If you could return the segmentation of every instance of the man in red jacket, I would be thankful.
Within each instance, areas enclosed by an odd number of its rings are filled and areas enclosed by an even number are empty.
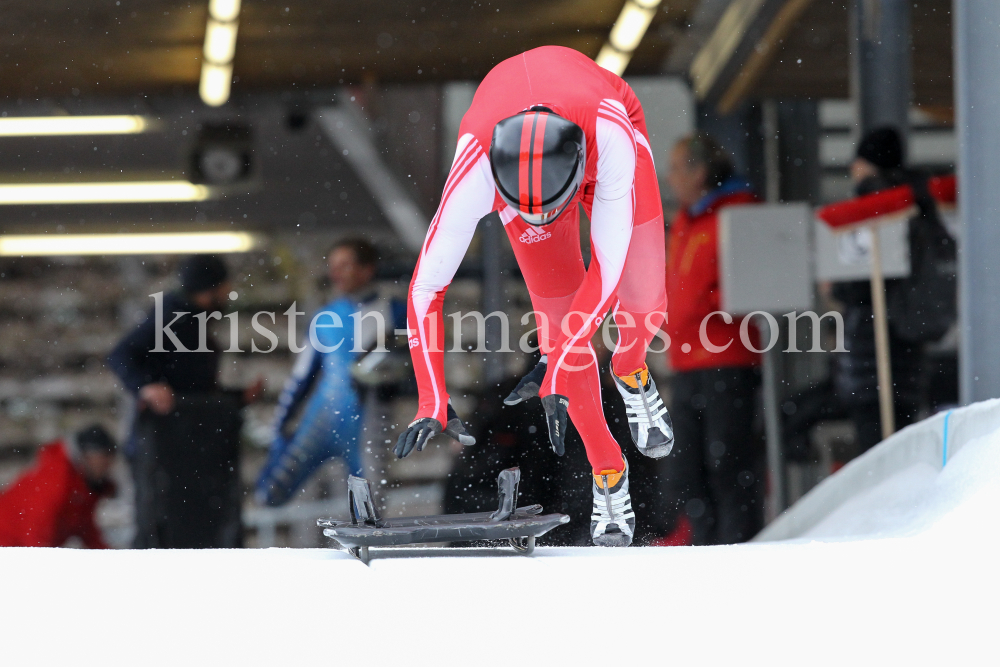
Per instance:
[[[115,488],[108,475],[114,459],[115,443],[102,427],[94,425],[77,432],[72,438],[47,444],[40,449],[35,465],[24,473],[0,494],[0,546],[41,547],[60,547],[71,537],[79,537],[87,548],[107,548],[94,519],[94,509],[100,499],[114,495]]]
[[[699,132],[678,142],[672,153],[668,180],[680,206],[670,228],[667,267],[668,318],[665,328],[671,338],[670,357],[673,369],[671,410],[676,440],[673,455],[660,462],[660,478],[665,498],[677,515],[672,541],[697,544],[720,544],[746,541],[760,529],[762,517],[757,470],[758,450],[751,433],[759,356],[747,348],[741,339],[739,318],[714,313],[720,310],[718,255],[718,211],[727,206],[758,201],[745,182],[735,177],[732,162],[714,139]]]

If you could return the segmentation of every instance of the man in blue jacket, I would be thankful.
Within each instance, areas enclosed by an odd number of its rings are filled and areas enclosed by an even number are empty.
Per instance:
[[[328,274],[338,295],[313,317],[317,326],[310,328],[310,339],[298,358],[280,397],[269,456],[257,482],[256,498],[259,503],[274,506],[284,504],[324,462],[334,457],[342,457],[350,474],[362,475],[361,435],[363,418],[362,400],[352,375],[356,362],[385,343],[379,340],[378,319],[385,323],[383,331],[387,337],[392,337],[396,322],[405,322],[405,305],[382,296],[372,283],[376,272],[377,251],[363,239],[345,239],[333,246],[328,256]],[[294,417],[301,413],[296,429],[288,431]]]

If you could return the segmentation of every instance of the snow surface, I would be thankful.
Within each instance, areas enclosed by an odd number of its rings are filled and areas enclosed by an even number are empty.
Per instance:
[[[540,548],[532,558],[477,549],[377,551],[370,567],[334,550],[134,551],[93,552],[61,549],[0,549],[0,665],[497,665],[731,665],[996,665],[1000,558],[995,520],[1000,503],[1000,432],[967,444],[941,472],[921,465],[905,470],[845,504],[800,540],[717,547],[602,549]]]

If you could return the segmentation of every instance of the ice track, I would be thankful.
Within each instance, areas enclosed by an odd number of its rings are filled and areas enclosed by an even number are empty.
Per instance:
[[[996,536],[1000,506],[1000,432],[985,419],[1000,420],[998,402],[951,416],[966,426],[944,468],[918,456],[894,470],[883,466],[891,440],[867,454],[879,472],[868,475],[862,458],[837,475],[879,478],[876,483],[837,490],[836,476],[806,498],[795,527],[776,525],[788,540],[721,547],[600,549],[538,548],[533,557],[470,550],[384,553],[374,550],[370,567],[334,550],[152,551],[93,552],[57,549],[0,549],[0,664],[9,665],[488,665],[898,665],[984,665],[996,660],[997,600],[1000,596],[1000,541]],[[923,442],[942,419],[918,425],[901,447]]]

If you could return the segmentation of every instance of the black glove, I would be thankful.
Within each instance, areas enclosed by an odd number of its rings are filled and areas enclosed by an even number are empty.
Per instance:
[[[418,452],[422,450],[429,439],[442,432],[443,428],[440,422],[433,418],[419,418],[410,423],[406,430],[401,433],[393,450],[397,458],[401,459],[408,455],[415,447]]]
[[[540,387],[544,379],[547,369],[547,355],[542,355],[541,359],[535,367],[527,374],[522,378],[514,390],[508,397],[504,399],[504,404],[510,406],[516,405],[525,400],[538,396]]]
[[[444,429],[438,420],[433,418],[422,418],[414,420],[398,438],[394,451],[397,458],[404,458],[414,450],[421,451],[430,439],[443,432],[464,445],[475,445],[476,439],[468,433],[464,424],[458,416],[449,400],[447,408],[448,426]]]
[[[550,442],[553,450],[559,456],[563,456],[565,451],[565,438],[569,420],[568,415],[568,408],[569,402],[567,397],[554,394],[542,398],[541,401],[546,414]]]
[[[448,422],[443,432],[465,446],[475,445],[476,441],[474,437],[468,433],[464,424],[455,411],[450,400],[447,407],[447,414]]]

